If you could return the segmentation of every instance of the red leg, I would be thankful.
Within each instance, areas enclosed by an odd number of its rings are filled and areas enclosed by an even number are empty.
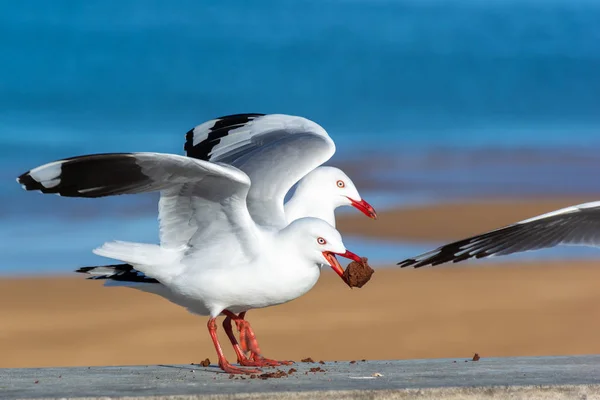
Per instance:
[[[260,354],[260,349],[255,335],[251,327],[249,322],[244,319],[246,312],[242,312],[235,318],[234,318],[238,331],[240,334],[241,348],[246,352],[256,353]]]
[[[207,325],[208,327],[209,333],[212,339],[218,356],[219,362],[219,367],[225,372],[232,374],[247,374],[260,373],[260,370],[254,370],[238,368],[231,365],[226,359],[223,352],[217,337],[217,329],[216,318],[210,318]]]
[[[249,322],[244,319],[246,312],[241,312],[234,321],[240,334],[241,346],[245,352],[250,352],[250,355],[249,359],[258,364],[264,366],[271,366],[290,365],[294,363],[290,361],[279,361],[266,358],[262,356],[255,334]]]
[[[269,365],[261,362],[257,362],[248,358],[244,353],[236,339],[233,332],[231,322],[232,318],[229,314],[229,312],[223,312],[227,315],[223,322],[223,327],[232,345],[237,356],[238,363],[243,366],[254,366],[258,367],[269,366]],[[238,317],[232,314],[236,321]]]

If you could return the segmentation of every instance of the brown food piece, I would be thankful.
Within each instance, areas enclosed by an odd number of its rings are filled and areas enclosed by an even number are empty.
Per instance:
[[[350,361],[350,364],[355,364],[356,362],[357,361],[354,360]]]
[[[310,372],[316,373],[317,372],[326,372],[325,370],[319,367],[312,367],[314,368],[310,368],[309,371]]]
[[[206,367],[210,366],[210,360],[207,358],[201,362],[200,365],[204,367]]]
[[[290,375],[298,371],[294,368],[292,368],[288,371],[288,375]]]
[[[271,378],[277,378],[286,377],[288,374],[284,371],[279,370],[275,372],[264,373],[259,375],[258,374],[258,378],[265,380]]]
[[[307,358],[303,359],[302,358],[301,362],[310,363],[314,363],[314,360],[310,357]]]
[[[472,361],[479,361],[480,359],[480,357],[478,353],[475,353],[472,359]]]
[[[344,281],[351,287],[356,287],[361,288],[370,280],[372,275],[374,271],[368,264],[368,260],[366,257],[362,257],[362,261],[361,263],[353,261],[348,265],[344,272],[343,277]]]
[[[320,364],[324,365],[326,363],[322,360],[320,360],[319,363]]]

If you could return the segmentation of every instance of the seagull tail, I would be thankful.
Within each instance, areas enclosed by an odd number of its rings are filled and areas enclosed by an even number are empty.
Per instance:
[[[161,281],[168,280],[180,270],[176,267],[181,265],[179,262],[181,254],[177,251],[165,249],[157,245],[118,241],[113,242],[107,242],[100,247],[93,250],[95,254],[127,263],[134,271],[143,273],[147,277],[156,279]],[[83,272],[91,273],[88,271]]]

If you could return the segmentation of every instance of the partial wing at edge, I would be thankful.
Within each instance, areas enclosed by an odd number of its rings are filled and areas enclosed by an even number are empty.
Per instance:
[[[432,266],[450,262],[456,263],[467,259],[506,255],[520,252],[553,247],[561,244],[572,245],[586,245],[593,246],[600,245],[600,202],[592,202],[562,209],[525,220],[505,227],[448,244],[410,259],[403,260],[397,264],[403,267],[413,267]]]

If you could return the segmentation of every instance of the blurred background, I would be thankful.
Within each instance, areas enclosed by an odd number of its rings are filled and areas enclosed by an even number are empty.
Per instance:
[[[411,271],[385,267],[443,243],[572,204],[598,199],[600,156],[600,2],[589,0],[370,0],[224,1],[211,4],[193,1],[128,0],[119,1],[29,0],[0,3],[0,183],[0,297],[2,366],[76,365],[155,362],[192,362],[210,350],[210,341],[203,337],[204,322],[159,299],[124,289],[103,289],[100,284],[68,276],[78,266],[110,263],[90,252],[96,246],[114,239],[148,242],[157,241],[156,196],[125,196],[101,199],[69,199],[23,192],[14,179],[27,170],[55,159],[97,152],[156,151],[182,154],[185,132],[208,119],[235,113],[283,113],[304,116],[324,126],[339,147],[330,164],[344,168],[364,196],[381,213],[379,221],[370,221],[351,210],[341,212],[339,225],[348,248],[368,258],[379,269],[370,284],[351,293],[328,275],[305,300],[254,313],[266,336],[265,347],[283,358],[296,356],[285,345],[297,335],[300,356],[378,358],[467,356],[470,351],[493,355],[564,354],[600,351],[590,324],[582,333],[580,323],[591,320],[600,302],[593,284],[600,252],[590,248],[558,248],[446,268]],[[365,321],[402,326],[400,330],[379,330],[380,339],[350,348],[325,341],[317,323],[308,327],[285,320],[291,309],[338,323],[336,329],[358,333]],[[329,308],[319,300],[337,292],[355,311]],[[99,349],[88,345],[100,337],[107,345]]]

